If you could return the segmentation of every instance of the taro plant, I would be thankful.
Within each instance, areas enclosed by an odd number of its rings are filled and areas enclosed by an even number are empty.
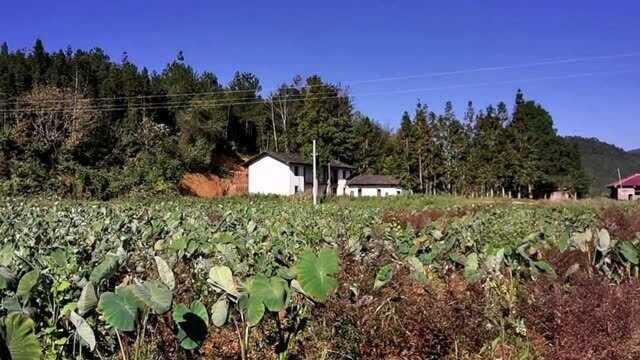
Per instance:
[[[181,347],[187,350],[192,350],[201,346],[207,336],[209,323],[209,317],[205,306],[200,301],[195,301],[189,306],[182,304],[177,304],[174,309],[172,316],[178,327],[178,338]]]
[[[8,315],[4,318],[0,320],[0,358],[8,360],[39,360],[41,356],[41,349],[37,339],[34,333],[34,321],[20,313],[15,312]]]
[[[208,281],[221,295],[211,309],[211,314],[214,325],[219,327],[224,325],[228,318],[232,320],[238,334],[241,346],[241,357],[246,360],[248,349],[250,329],[259,324],[266,315],[273,314],[278,330],[278,344],[276,350],[280,359],[287,359],[288,345],[292,339],[302,328],[305,322],[302,318],[306,310],[306,305],[302,305],[292,302],[291,296],[294,290],[301,294],[312,303],[319,302],[324,302],[337,287],[337,280],[332,276],[339,271],[338,259],[336,251],[331,249],[322,249],[316,254],[310,250],[305,251],[295,266],[291,270],[283,269],[278,276],[268,277],[263,274],[257,274],[243,282],[237,282],[229,268],[225,266],[214,266],[210,271]],[[289,317],[290,326],[283,326],[281,317]],[[239,326],[236,317],[231,317],[232,313],[236,314],[240,321]]]
[[[166,263],[161,259],[155,258],[159,273],[162,280],[148,280],[124,286],[116,287],[115,292],[103,292],[100,296],[97,306],[98,311],[107,323],[114,329],[121,351],[123,358],[126,358],[119,332],[122,331],[126,332],[137,331],[135,359],[140,357],[139,350],[145,337],[146,324],[150,314],[162,315],[170,310],[173,300],[172,290],[167,284],[175,287],[175,280]],[[139,318],[143,320],[138,322]]]

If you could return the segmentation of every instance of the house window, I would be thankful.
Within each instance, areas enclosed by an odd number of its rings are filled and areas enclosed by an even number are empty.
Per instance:
[[[361,197],[362,195],[362,188],[358,188],[358,197]]]
[[[382,191],[381,189],[377,189],[377,196],[380,197],[382,196]]]
[[[295,176],[299,176],[299,170],[298,166],[294,166],[293,169],[294,167],[294,174]]]
[[[397,195],[400,195],[401,194],[401,190],[397,190]]]
[[[297,186],[294,186],[294,193],[298,193],[299,191],[299,186],[295,185]]]

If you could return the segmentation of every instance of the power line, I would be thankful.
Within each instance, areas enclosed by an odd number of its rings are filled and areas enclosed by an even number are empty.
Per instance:
[[[583,62],[597,60],[608,60],[613,59],[635,57],[640,56],[640,52],[631,52],[631,53],[611,55],[584,57],[579,57],[566,59],[546,60],[536,62],[520,64],[497,66],[487,67],[483,67],[472,69],[460,70],[444,72],[435,72],[422,74],[393,77],[355,81],[350,82],[350,84],[360,84],[377,82],[401,80],[407,80],[419,78],[442,76],[464,74],[480,72],[506,70],[517,69],[550,65],[565,64]]]
[[[496,82],[488,82],[468,83],[436,87],[416,88],[377,92],[354,95],[360,97],[399,94],[407,93],[475,87],[491,86],[526,83],[524,82],[532,82],[566,79],[606,75],[640,72],[640,69],[629,70],[579,73],[573,74],[522,79]],[[228,106],[258,104],[264,103],[263,100],[240,102],[220,102],[203,100],[195,106],[190,103],[186,104],[170,105],[161,104],[148,106],[137,105],[133,106],[101,107],[80,107],[65,109],[41,109],[37,108],[23,109],[0,110],[0,113],[12,113],[35,112],[43,113],[54,112],[67,112],[83,110],[83,111],[98,112],[134,110],[143,110],[174,109],[191,108],[202,109]],[[279,101],[286,102],[326,99],[334,99],[348,97],[345,95],[339,94],[331,96],[307,96],[284,99]]]
[[[453,75],[465,74],[481,72],[518,69],[551,65],[575,63],[599,60],[610,60],[614,59],[636,57],[640,56],[640,52],[631,52],[629,53],[572,58],[564,59],[551,59],[528,63],[466,69],[444,72],[436,72],[401,76],[349,81],[344,82],[345,86],[352,85],[402,80]],[[193,96],[220,95],[238,93],[257,93],[263,91],[259,86],[258,88],[235,90],[226,90],[222,89],[214,91],[167,94],[139,95],[135,96],[109,97],[102,97],[86,98],[83,100],[98,101],[105,101],[162,98],[183,97]],[[20,101],[20,97],[14,97],[0,101],[0,104],[5,104],[14,103]],[[281,89],[302,90],[294,86],[281,86],[269,89],[273,91]],[[303,89],[326,85],[312,85],[304,86]],[[45,100],[44,102],[56,103],[61,100]]]

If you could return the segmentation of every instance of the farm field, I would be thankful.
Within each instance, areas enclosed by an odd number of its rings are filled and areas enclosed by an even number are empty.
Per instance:
[[[2,344],[0,357],[16,360],[45,359],[617,359],[640,359],[640,287],[638,280],[640,241],[640,206],[600,200],[560,203],[445,197],[408,196],[389,199],[334,199],[314,208],[307,198],[243,197],[209,200],[185,198],[133,199],[106,202],[9,199],[0,204],[0,283]]]

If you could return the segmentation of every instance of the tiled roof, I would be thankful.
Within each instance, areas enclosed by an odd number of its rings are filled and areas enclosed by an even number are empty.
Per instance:
[[[392,176],[378,175],[359,175],[349,180],[348,183],[349,186],[357,185],[384,186],[396,186],[400,185],[400,180]]]
[[[277,152],[273,152],[269,151],[267,152],[263,152],[246,161],[244,165],[248,166],[266,156],[269,156],[284,163],[289,165],[291,164],[312,165],[312,159],[305,159],[302,155],[293,153]],[[331,167],[340,168],[345,168],[352,169],[352,166],[338,160],[332,160],[330,163]]]
[[[606,186],[609,187],[615,188],[622,187],[636,187],[640,186],[640,173],[636,173],[619,181],[615,181],[615,182],[608,185]]]

